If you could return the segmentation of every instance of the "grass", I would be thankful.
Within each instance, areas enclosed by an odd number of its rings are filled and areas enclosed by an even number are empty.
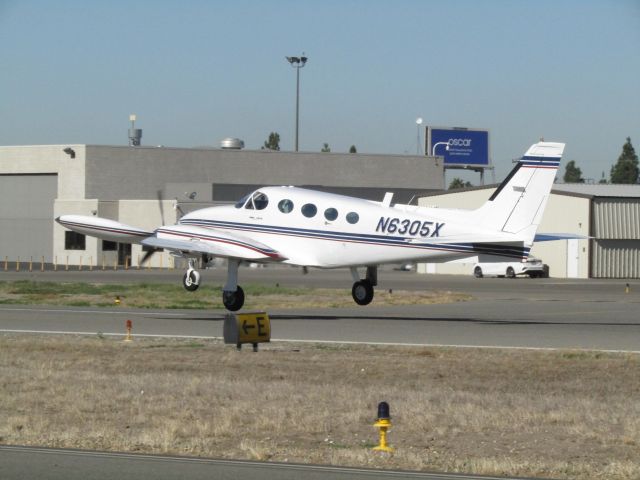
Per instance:
[[[264,344],[258,354],[246,349],[240,352],[218,342],[136,338],[132,344],[104,337],[52,337],[0,335],[0,443],[16,444],[341,465],[572,479],[640,479],[640,356],[631,354],[365,346]],[[377,403],[384,400],[390,403],[393,426],[388,439],[397,450],[392,456],[376,454],[370,449],[378,441],[374,424]]]
[[[224,309],[221,299],[222,286],[203,285],[196,292],[186,292],[180,284],[149,284],[145,283],[124,285],[50,282],[16,281],[14,282],[0,282],[0,304],[49,305],[88,307],[116,307],[115,300],[117,295],[120,299],[120,305],[125,307],[158,309],[162,308],[179,309]],[[245,307],[249,309],[317,308],[352,306],[353,302],[349,291],[345,289],[315,289],[303,287],[297,288],[252,284],[243,286],[246,298]],[[447,303],[468,300],[471,296],[449,292],[417,292],[397,291],[391,292],[380,290],[376,294],[373,304],[381,306],[386,305]]]

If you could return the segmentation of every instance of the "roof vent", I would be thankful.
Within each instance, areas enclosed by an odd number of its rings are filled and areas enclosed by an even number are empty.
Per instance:
[[[243,149],[245,145],[243,140],[236,138],[224,138],[220,143],[221,148],[224,149],[233,149],[238,150]]]

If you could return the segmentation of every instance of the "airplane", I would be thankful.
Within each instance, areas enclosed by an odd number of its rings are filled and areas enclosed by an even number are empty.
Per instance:
[[[188,259],[188,268],[183,277],[183,288],[193,292],[200,284],[200,274],[195,268],[195,259],[203,258],[205,265],[217,257],[227,259],[227,275],[222,296],[224,306],[230,311],[238,311],[244,304],[244,291],[238,283],[238,272],[241,262],[274,263],[327,269],[349,267],[353,280],[352,296],[357,305],[367,305],[373,300],[378,265],[415,262],[446,262],[477,256],[481,262],[523,260],[527,258],[535,240],[546,241],[569,237],[565,235],[536,235],[564,149],[565,144],[541,141],[531,146],[487,201],[475,210],[434,208],[392,203],[393,193],[388,192],[380,202],[289,186],[266,186],[246,195],[234,205],[218,206],[196,210],[181,217],[176,225],[160,227],[150,231],[95,216],[65,215],[56,218],[57,222],[70,230],[109,241],[141,244],[149,249],[142,263],[155,251],[167,250],[174,256]],[[362,278],[358,270],[364,268],[366,273]]]

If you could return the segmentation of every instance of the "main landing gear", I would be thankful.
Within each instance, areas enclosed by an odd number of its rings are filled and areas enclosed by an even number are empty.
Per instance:
[[[244,304],[245,297],[243,289],[237,283],[239,260],[229,259],[228,263],[227,282],[223,288],[222,297],[223,304],[227,310],[235,312],[241,309]],[[200,282],[200,273],[194,267],[196,259],[190,258],[187,271],[183,277],[183,285],[186,290],[190,291],[194,291],[198,289]]]
[[[372,300],[374,296],[374,288],[377,284],[377,266],[368,266],[365,280],[360,278],[356,267],[350,268],[354,283],[352,289],[352,296],[355,302],[359,305],[368,305]]]
[[[222,299],[225,307],[230,311],[237,311],[242,308],[244,301],[244,291],[237,283],[239,261],[234,259],[229,259],[228,264],[227,281],[223,289]]]

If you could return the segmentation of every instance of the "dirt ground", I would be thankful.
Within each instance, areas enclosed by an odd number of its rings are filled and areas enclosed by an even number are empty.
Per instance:
[[[240,352],[217,341],[184,341],[164,339],[136,339],[131,343],[98,337],[0,335],[0,443],[292,462],[571,479],[640,479],[640,355],[571,351],[494,350],[403,347],[266,344],[255,354],[247,347]],[[393,424],[388,440],[396,450],[392,455],[372,452],[378,438],[374,424],[379,401],[389,402]]]

